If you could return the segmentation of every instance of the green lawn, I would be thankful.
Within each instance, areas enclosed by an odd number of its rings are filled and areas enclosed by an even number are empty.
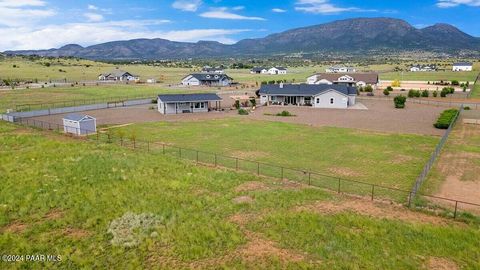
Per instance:
[[[477,83],[474,87],[474,89],[471,96],[473,98],[480,98],[480,83]]]
[[[0,192],[0,254],[40,254],[61,255],[61,262],[0,262],[1,269],[185,269],[189,268],[204,269],[250,269],[259,267],[264,269],[417,269],[424,267],[432,257],[439,257],[454,263],[463,269],[476,269],[480,267],[479,230],[477,225],[456,225],[448,221],[443,225],[376,218],[347,212],[321,215],[306,211],[298,212],[295,208],[316,201],[334,200],[334,196],[317,189],[287,187],[275,180],[194,166],[156,153],[136,152],[113,145],[76,140],[28,129],[21,129],[0,121],[0,178],[2,185]],[[238,186],[253,181],[264,184],[264,189],[239,191]],[[251,215],[254,219],[246,219],[246,225],[241,225],[231,217],[237,215]],[[252,198],[250,203],[235,203],[240,196]],[[363,134],[364,143],[371,145],[369,135]],[[289,254],[301,254],[291,259]],[[352,131],[343,131],[350,136]],[[402,138],[393,136],[394,141]]]
[[[170,123],[164,122],[137,124],[114,130],[117,132],[121,130],[128,136],[134,134],[140,139],[146,139],[168,143],[187,148],[195,149],[290,167],[311,170],[350,179],[405,189],[409,190],[438,141],[437,137],[429,136],[386,134],[339,128],[315,128],[301,125],[273,122],[247,120],[234,118],[220,120]]]

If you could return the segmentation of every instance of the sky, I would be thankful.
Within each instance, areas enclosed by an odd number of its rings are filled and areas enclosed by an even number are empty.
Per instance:
[[[294,28],[324,23],[341,19],[361,17],[391,17],[403,19],[419,29],[437,23],[449,23],[471,35],[480,37],[480,0],[299,0],[138,0],[134,1],[114,0],[0,0],[0,51],[12,50],[57,48],[67,44],[76,44],[87,46],[110,41],[140,38],[162,38],[176,41],[195,42],[202,40],[210,40],[230,44],[245,38],[256,38]]]

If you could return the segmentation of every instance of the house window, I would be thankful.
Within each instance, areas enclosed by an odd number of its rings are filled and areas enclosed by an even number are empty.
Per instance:
[[[320,102],[320,98],[316,98],[316,103],[319,104]]]
[[[200,103],[195,103],[195,107],[196,109],[200,108]]]
[[[334,104],[334,98],[330,98],[330,104]]]

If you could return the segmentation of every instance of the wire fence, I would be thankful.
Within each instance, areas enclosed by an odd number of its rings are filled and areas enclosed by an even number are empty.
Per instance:
[[[287,180],[339,193],[365,197],[373,201],[377,200],[400,203],[410,208],[423,211],[431,211],[436,214],[457,219],[472,220],[478,218],[471,213],[480,214],[480,204],[436,196],[395,188],[348,179],[338,177],[308,170],[294,168],[235,157],[193,149],[186,148],[164,143],[145,140],[140,140],[133,136],[123,136],[119,134],[114,134],[111,130],[99,131],[67,127],[63,125],[45,122],[33,119],[23,118],[15,123],[27,126],[59,132],[63,132],[68,136],[75,138],[98,143],[118,144],[120,146],[151,153],[174,157],[187,160],[199,165],[210,166],[254,174],[260,176]]]
[[[461,106],[461,105],[470,107],[470,109],[475,110],[480,110],[480,103],[471,102],[457,101],[436,101],[427,99],[419,98],[407,98],[407,103],[413,103],[420,104],[431,105],[439,107],[457,107]],[[393,97],[388,96],[372,96],[374,97],[366,96],[358,96],[357,99],[360,100],[388,100],[393,102]]]

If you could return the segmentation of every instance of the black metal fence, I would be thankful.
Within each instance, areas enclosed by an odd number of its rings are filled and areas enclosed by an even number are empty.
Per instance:
[[[143,140],[139,140],[133,136],[123,136],[119,134],[115,134],[110,130],[97,132],[92,130],[85,130],[73,129],[71,134],[65,133],[75,138],[98,143],[105,143],[116,144],[136,150],[146,151],[152,154],[159,154],[188,160],[197,164],[251,173],[260,176],[292,181],[315,187],[346,194],[365,197],[371,200],[379,200],[400,203],[410,208],[425,211],[431,211],[438,215],[469,220],[473,218],[480,221],[473,213],[480,214],[480,204],[435,196],[400,189],[343,178],[307,170],[293,168],[251,160],[181,147],[164,143]],[[50,123],[37,120],[24,118],[18,120],[18,124],[60,132],[67,132],[63,125]]]
[[[449,100],[443,100],[437,101],[421,98],[407,98],[407,103],[414,103],[419,104],[430,105],[440,107],[458,107],[462,105],[470,107],[470,109],[475,110],[480,110],[480,103]],[[384,100],[392,101],[393,104],[393,97],[387,96],[376,96],[372,97],[366,96],[358,96],[357,99],[360,100]]]

